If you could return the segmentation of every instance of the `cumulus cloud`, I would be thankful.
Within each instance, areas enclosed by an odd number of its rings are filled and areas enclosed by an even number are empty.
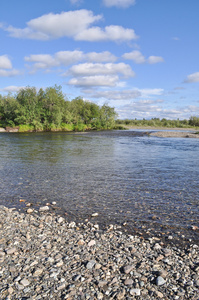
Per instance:
[[[147,60],[145,57],[139,50],[135,50],[133,51],[128,53],[124,53],[122,57],[125,59],[132,60],[137,64],[141,64],[145,63],[154,64],[162,62],[164,62],[164,59],[160,56],[149,56],[149,57]]]
[[[16,28],[12,26],[4,27],[4,29],[9,33],[11,37],[27,39],[45,40],[56,39],[60,38],[65,37],[73,38],[74,40],[93,41],[102,41],[106,40],[115,41],[129,41],[137,38],[137,37],[133,29],[124,28],[121,26],[111,25],[104,28],[96,27],[92,27],[95,22],[102,20],[103,16],[101,15],[94,15],[93,12],[85,9],[80,10],[64,12],[58,14],[50,13],[31,20],[27,24],[27,28]]]
[[[121,56],[125,59],[132,60],[136,63],[139,64],[145,63],[146,61],[145,57],[143,55],[140,51],[136,50],[133,51],[128,53],[123,54],[123,56]]]
[[[117,59],[117,57],[108,51],[104,51],[100,53],[95,52],[91,52],[84,55],[86,61],[87,60],[91,62],[115,62]]]
[[[3,55],[1,56],[0,57],[0,77],[10,77],[18,75],[20,72],[17,70],[12,68],[12,64],[10,60],[7,55]]]
[[[153,95],[161,95],[164,91],[163,89],[159,88],[156,88],[152,89],[139,89],[139,92],[140,90],[142,96],[145,97],[150,97],[151,95],[155,96]]]
[[[12,77],[20,74],[20,72],[18,70],[14,69],[10,70],[0,69],[0,77]]]
[[[154,64],[162,62],[164,62],[164,59],[160,56],[150,56],[148,59],[148,63],[150,64]]]
[[[104,30],[99,27],[94,27],[86,29],[80,32],[75,36],[75,40],[86,41],[108,41],[106,40],[113,41],[130,41],[134,39],[137,39],[138,37],[133,29],[124,28],[121,26],[113,25],[109,25],[111,26],[106,26]]]
[[[119,78],[118,76],[100,75],[97,75],[93,76],[85,76],[81,77],[73,78],[67,83],[70,85],[72,85],[80,87],[86,87],[90,86],[94,87],[97,86],[112,87],[116,86],[119,80]]]
[[[135,0],[103,0],[104,5],[108,7],[113,7],[113,6],[117,7],[126,8],[130,6],[135,4],[136,3]]]
[[[104,64],[98,63],[82,63],[84,64],[75,65],[70,68],[69,72],[74,76],[84,76],[103,75],[112,75],[120,73],[121,74],[126,78],[135,76],[135,74],[129,65],[122,63],[115,64],[111,63]]]
[[[7,86],[7,87],[0,89],[1,92],[12,93],[18,92],[20,90],[26,87],[22,86]]]
[[[141,96],[141,93],[137,90],[119,90],[103,91],[99,91],[95,92],[92,90],[88,90],[83,92],[91,94],[91,97],[94,98],[104,98],[108,100],[127,100],[137,98]]]
[[[12,64],[10,60],[7,55],[3,55],[1,56],[0,57],[0,69],[12,69]]]
[[[100,53],[94,52],[82,53],[84,52],[77,50],[73,50],[75,51],[61,51],[57,52],[53,55],[47,54],[40,54],[27,56],[23,59],[27,62],[30,63],[29,67],[31,68],[31,72],[33,73],[40,69],[43,69],[48,70],[55,67],[66,66],[70,65],[79,61],[98,62],[106,62],[108,61],[113,62],[117,60],[117,57],[112,54],[108,51],[98,52]]]
[[[186,83],[190,83],[199,82],[199,72],[195,72],[197,73],[193,73],[187,76],[187,79],[185,81]]]

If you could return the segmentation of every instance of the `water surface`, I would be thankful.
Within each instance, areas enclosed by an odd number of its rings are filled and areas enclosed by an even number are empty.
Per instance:
[[[160,138],[147,136],[142,131],[127,131],[89,132],[84,134],[64,133],[27,133],[23,134],[7,133],[0,133],[0,204],[19,207],[24,205],[18,201],[24,199],[35,205],[48,202],[56,201],[59,211],[75,218],[84,219],[90,216],[93,212],[98,212],[100,222],[121,224],[126,222],[129,229],[137,227],[155,228],[161,231],[185,233],[188,237],[197,239],[197,233],[189,229],[191,225],[199,226],[198,221],[199,187],[199,139],[173,138]]]

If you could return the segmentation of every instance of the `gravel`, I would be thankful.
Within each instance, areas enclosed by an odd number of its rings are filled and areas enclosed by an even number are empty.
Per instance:
[[[34,210],[24,213],[19,212],[14,209],[1,206],[0,211],[0,299],[84,299],[96,300],[102,299],[199,299],[199,246],[192,244],[182,248],[177,246],[167,245],[159,238],[155,236],[149,239],[125,233],[116,225],[111,225],[102,231],[99,226],[88,221],[81,223],[69,222],[64,218],[54,214],[46,209]]]

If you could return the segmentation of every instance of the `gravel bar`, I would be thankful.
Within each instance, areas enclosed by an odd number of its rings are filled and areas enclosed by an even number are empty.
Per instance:
[[[158,137],[173,138],[199,138],[199,134],[194,132],[188,132],[172,131],[159,131],[155,132],[150,132],[149,135]]]
[[[29,206],[26,213],[19,212],[13,208],[0,207],[0,299],[77,299],[168,299],[199,299],[199,246],[191,244],[183,248],[164,244],[162,240],[156,237],[144,238],[122,232],[120,226],[110,224],[105,230],[101,230],[98,224],[95,224],[95,213],[92,217],[92,223],[87,220],[83,223],[68,222],[64,217],[51,213],[47,205],[42,207],[37,211]]]

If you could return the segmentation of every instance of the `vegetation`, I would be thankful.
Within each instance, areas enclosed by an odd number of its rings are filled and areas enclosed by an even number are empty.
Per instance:
[[[199,127],[199,117],[192,116],[187,120],[171,120],[155,118],[148,120],[145,119],[141,120],[136,119],[132,120],[127,119],[123,120],[116,120],[117,115],[114,109],[105,104],[101,107],[96,104],[89,101],[84,101],[80,96],[70,101],[65,98],[60,86],[47,87],[45,90],[41,89],[38,91],[33,87],[29,87],[22,89],[13,97],[10,93],[6,96],[0,95],[0,127],[19,127],[19,132],[32,131],[80,131],[106,129],[125,129],[125,126],[142,126],[176,128]]]
[[[142,120],[138,120],[136,119],[132,120],[128,119],[122,120],[116,120],[116,124],[119,125],[134,126],[138,126],[142,127],[143,126],[158,127],[177,128],[178,128],[199,127],[199,117],[192,116],[189,120],[186,119],[182,120],[176,119],[178,120],[169,120],[164,118],[162,119],[157,118],[153,118],[149,120],[144,119]]]
[[[115,125],[115,120],[117,115],[114,109],[105,104],[101,107],[94,103],[88,101],[84,101],[81,97],[78,97],[69,102],[63,94],[60,86],[46,88],[45,90],[41,89],[37,92],[36,88],[32,87],[28,87],[20,90],[15,96],[10,95],[4,96],[0,95],[0,127],[19,127],[19,131],[23,132],[26,131],[56,131],[60,130],[69,131],[83,131],[89,129],[112,129]]]

